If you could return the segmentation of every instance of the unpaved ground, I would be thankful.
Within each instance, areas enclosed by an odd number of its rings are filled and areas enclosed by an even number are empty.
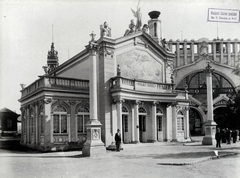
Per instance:
[[[122,152],[107,152],[105,155],[94,158],[86,158],[81,156],[81,151],[47,153],[40,153],[28,150],[14,150],[0,149],[0,177],[3,178],[35,178],[57,178],[66,177],[71,178],[94,177],[109,177],[113,178],[118,177],[142,177],[146,178],[151,177],[162,177],[166,178],[170,177],[191,178],[199,177],[208,178],[240,178],[240,156],[238,155],[211,160],[205,159],[208,157],[214,155],[215,146],[184,146],[180,144],[153,144],[151,145],[139,145],[127,147]],[[240,152],[240,141],[236,144],[228,145],[222,145],[222,149],[218,150],[219,154],[227,152]],[[194,164],[181,166],[171,165],[160,165],[160,163],[169,162],[197,162],[202,160],[204,161]]]

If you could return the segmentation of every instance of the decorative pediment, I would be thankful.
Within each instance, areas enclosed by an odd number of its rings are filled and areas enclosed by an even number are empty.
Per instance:
[[[213,104],[213,107],[217,107],[222,106],[226,107],[227,101],[226,99],[223,99]]]

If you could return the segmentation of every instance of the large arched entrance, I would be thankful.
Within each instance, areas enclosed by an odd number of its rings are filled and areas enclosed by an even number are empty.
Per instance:
[[[202,118],[200,112],[193,108],[190,108],[189,113],[189,125],[190,133],[192,136],[201,135],[202,131]]]
[[[190,95],[194,98],[200,102],[204,105],[208,104],[207,103],[207,92],[206,79],[206,75],[204,71],[200,71],[202,72],[198,72],[191,74],[188,76],[182,79],[180,83],[177,85],[176,90],[185,90],[185,85],[189,86],[188,87],[189,95]],[[221,75],[216,72],[214,72],[212,76],[212,85],[213,99],[217,97],[221,94],[223,94],[227,95],[231,93],[235,90],[233,86],[225,77]]]
[[[214,112],[214,121],[216,122],[217,126],[218,127],[222,129],[225,128],[232,128],[233,123],[231,123],[231,119],[229,117],[229,112],[228,108],[224,107],[219,107],[215,109]]]

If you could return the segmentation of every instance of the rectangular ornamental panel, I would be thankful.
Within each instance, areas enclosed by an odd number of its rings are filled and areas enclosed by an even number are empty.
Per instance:
[[[121,76],[124,77],[132,79],[139,79],[152,81],[157,82],[163,82],[163,64],[159,61],[158,61],[152,56],[146,52],[145,52],[138,50],[133,50],[135,51],[131,51],[118,55],[117,58],[117,64],[120,65],[121,71]]]

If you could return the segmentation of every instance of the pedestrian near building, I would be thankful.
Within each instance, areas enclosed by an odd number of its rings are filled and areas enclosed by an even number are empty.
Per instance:
[[[221,143],[220,145],[221,139],[221,135],[220,130],[218,127],[215,135],[215,138],[217,142],[216,144],[216,148],[219,148],[217,147],[221,148]]]
[[[121,134],[119,129],[118,129],[116,134],[115,135],[116,151],[120,151],[121,138]]]
[[[231,130],[227,128],[226,130],[226,134],[227,144],[231,144]]]
[[[232,132],[233,143],[236,143],[237,137],[237,131],[234,129]]]
[[[227,130],[223,129],[221,131],[221,137],[222,143],[226,143],[226,131]]]

